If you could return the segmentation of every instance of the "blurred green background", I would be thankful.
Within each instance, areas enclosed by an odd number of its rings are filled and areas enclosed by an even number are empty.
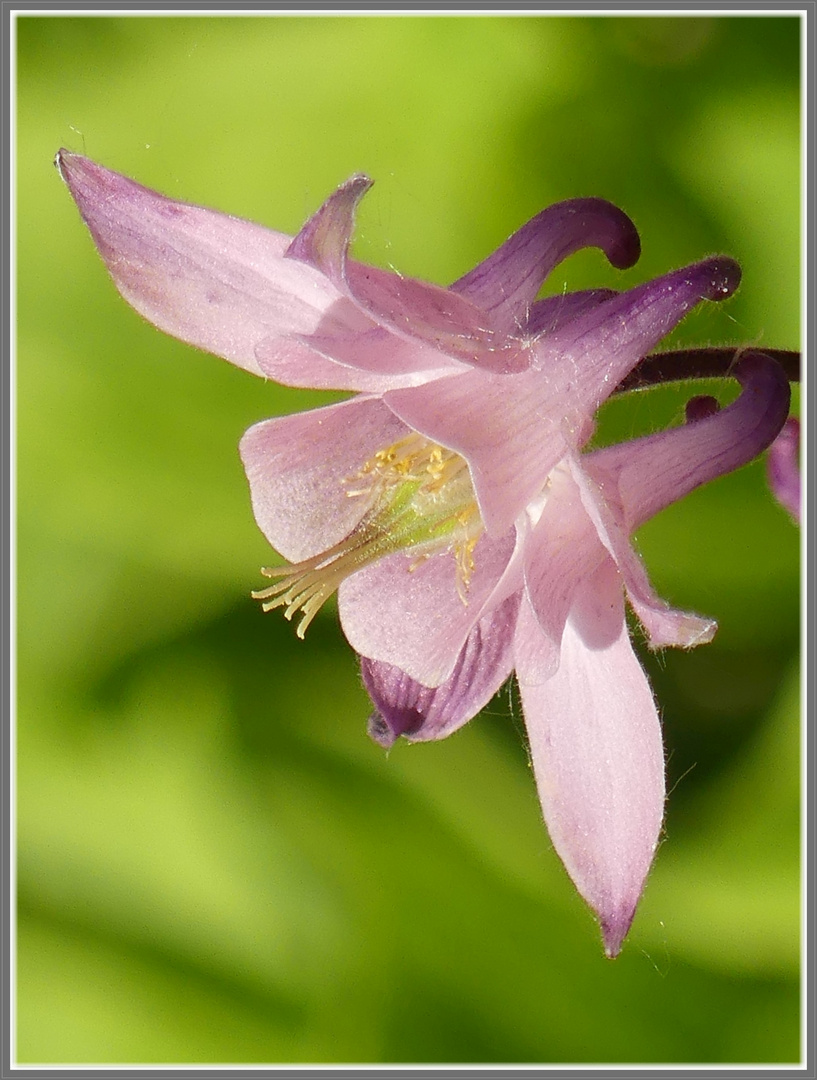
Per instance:
[[[19,828],[18,1059],[26,1063],[609,1063],[793,1062],[799,1060],[799,533],[767,494],[761,462],[696,493],[647,526],[637,540],[656,585],[668,599],[720,619],[717,641],[699,652],[644,657],[662,707],[671,790],[663,845],[623,955],[605,961],[594,922],[565,876],[541,823],[515,691],[505,689],[479,718],[446,742],[381,750],[366,738],[367,700],[330,604],[301,643],[279,614],[262,615],[249,596],[270,553],[253,522],[236,442],[251,422],[332,399],[271,385],[161,335],[120,301],[51,162],[61,144],[172,195],[292,231],[352,172],[365,170],[378,181],[364,202],[354,251],[359,258],[438,282],[453,281],[547,203],[576,195],[603,195],[625,208],[641,230],[644,256],[631,272],[612,271],[597,251],[577,254],[556,271],[546,289],[629,285],[718,251],[740,259],[745,280],[734,300],[692,313],[673,341],[799,347],[799,20],[789,17],[130,17],[21,17],[18,22],[18,824]],[[620,439],[679,420],[689,390],[658,390],[610,404],[599,437]]]

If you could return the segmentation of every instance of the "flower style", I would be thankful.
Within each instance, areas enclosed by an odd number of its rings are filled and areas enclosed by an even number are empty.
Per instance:
[[[240,445],[258,525],[288,564],[263,571],[274,583],[254,594],[268,607],[298,616],[300,637],[326,598],[337,590],[342,630],[361,658],[363,680],[375,705],[369,732],[380,744],[443,738],[473,717],[515,669],[519,683],[540,801],[554,845],[579,891],[598,916],[607,954],[616,956],[631,923],[660,836],[665,794],[660,722],[649,685],[630,644],[625,618],[625,594],[652,647],[693,646],[712,639],[715,622],[668,606],[653,590],[629,537],[649,517],[701,484],[750,460],[772,443],[788,415],[789,385],[782,368],[761,352],[744,352],[733,365],[743,393],[723,411],[710,397],[691,400],[683,426],[601,450],[582,452],[592,434],[595,410],[696,303],[727,298],[739,284],[740,268],[729,257],[710,258],[621,293],[600,289],[536,299],[543,281],[563,258],[582,247],[599,247],[617,269],[632,267],[641,252],[638,235],[628,216],[601,198],[574,199],[545,208],[477,267],[446,289],[363,265],[348,256],[356,206],[372,182],[358,174],[339,187],[294,238],[219,213],[165,198],[80,156],[61,150],[56,161],[121,295],[157,327],[242,367],[288,385],[353,391],[357,395],[337,405],[261,422],[247,431]]]

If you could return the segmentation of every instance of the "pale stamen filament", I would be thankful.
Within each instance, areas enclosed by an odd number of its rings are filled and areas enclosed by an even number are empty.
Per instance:
[[[252,593],[253,598],[263,600],[262,609],[266,611],[287,605],[283,615],[289,620],[300,609],[303,615],[296,632],[302,639],[309,624],[325,601],[336,591],[342,581],[351,573],[389,551],[394,545],[387,534],[359,528],[351,535],[328,551],[300,563],[262,568],[262,574],[267,577],[277,577],[281,579],[269,587]]]
[[[265,577],[278,579],[272,585],[252,593],[266,611],[282,607],[288,621],[297,611],[302,615],[296,632],[301,639],[318,610],[349,575],[384,556],[405,548],[418,548],[418,558],[409,568],[414,571],[429,555],[445,546],[454,553],[457,569],[457,591],[463,603],[467,603],[467,593],[474,564],[473,552],[483,528],[465,460],[458,454],[430,442],[414,433],[377,453],[347,483],[357,483],[345,493],[351,497],[366,497],[370,507],[357,526],[348,536],[328,550],[302,562],[261,569]]]

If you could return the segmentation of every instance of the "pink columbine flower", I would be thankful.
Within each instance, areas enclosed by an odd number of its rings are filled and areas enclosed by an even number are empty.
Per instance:
[[[640,250],[636,229],[624,213],[600,198],[573,199],[544,209],[473,270],[446,289],[360,264],[347,256],[356,205],[371,181],[355,175],[331,196],[294,239],[251,223],[164,197],[77,155],[61,150],[56,161],[121,295],[157,327],[254,372],[289,385],[354,391],[357,395],[340,404],[256,424],[240,442],[257,524],[289,564],[264,570],[273,583],[254,595],[298,619],[300,636],[325,600],[337,590],[343,631],[362,660],[363,679],[376,707],[369,731],[379,743],[443,738],[471,719],[516,669],[540,799],[553,842],[577,888],[599,917],[607,955],[616,956],[631,923],[660,835],[665,795],[661,727],[651,691],[631,646],[625,621],[625,595],[653,647],[695,645],[712,639],[715,622],[669,607],[653,591],[629,537],[647,518],[700,484],[749,461],[772,442],[786,419],[790,389],[781,368],[763,353],[744,353],[733,369],[744,391],[722,412],[712,399],[693,399],[682,427],[585,454],[597,407],[695,304],[730,296],[739,283],[740,269],[729,257],[710,258],[621,293],[599,289],[536,300],[542,282],[563,258],[582,247],[598,246],[618,269],[634,265]]]

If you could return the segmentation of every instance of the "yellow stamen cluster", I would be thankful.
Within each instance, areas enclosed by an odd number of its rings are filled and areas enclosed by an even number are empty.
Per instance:
[[[384,556],[405,548],[416,549],[419,557],[412,569],[432,553],[448,548],[456,557],[458,593],[465,604],[474,563],[473,552],[483,528],[466,462],[457,454],[413,434],[378,452],[347,483],[347,497],[365,499],[366,508],[358,525],[348,536],[324,553],[299,563],[261,569],[264,576],[278,579],[272,585],[251,595],[263,601],[265,611],[283,606],[286,619],[301,611],[297,634],[301,639],[318,610],[348,575]]]

